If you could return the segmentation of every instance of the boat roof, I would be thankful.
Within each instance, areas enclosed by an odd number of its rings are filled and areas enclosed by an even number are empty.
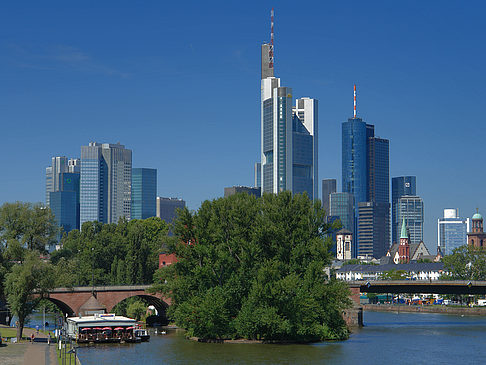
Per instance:
[[[125,326],[137,324],[135,319],[122,316],[117,316],[114,314],[96,314],[91,316],[68,317],[67,320],[72,322],[80,327],[103,326]]]

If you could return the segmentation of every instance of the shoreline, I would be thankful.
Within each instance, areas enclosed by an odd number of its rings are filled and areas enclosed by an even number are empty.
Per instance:
[[[378,312],[397,312],[420,313],[428,313],[451,314],[457,315],[480,316],[486,316],[486,307],[466,307],[444,306],[435,306],[401,305],[400,306],[394,305],[386,305],[366,304],[362,304],[363,311]]]

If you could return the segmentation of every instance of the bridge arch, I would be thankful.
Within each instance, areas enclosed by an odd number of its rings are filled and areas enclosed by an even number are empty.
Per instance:
[[[64,317],[69,316],[74,316],[75,314],[74,310],[66,303],[61,300],[54,298],[48,297],[42,298],[45,299],[56,305],[61,311],[62,312]]]
[[[113,302],[111,306],[109,308],[107,305],[106,310],[107,312],[111,312],[115,306],[124,300],[135,297],[138,297],[145,300],[148,304],[154,306],[157,311],[159,316],[167,317],[166,316],[166,311],[169,305],[163,300],[154,295],[148,294],[144,293],[146,294],[138,294],[128,295],[123,298],[122,298],[116,302]]]

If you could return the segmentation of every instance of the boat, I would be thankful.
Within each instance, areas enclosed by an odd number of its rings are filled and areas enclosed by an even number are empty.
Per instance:
[[[67,317],[66,321],[66,334],[71,338],[75,340],[79,343],[103,343],[140,342],[141,337],[135,335],[133,331],[140,328],[136,327],[136,320],[113,314],[96,314],[92,316]],[[136,340],[137,336],[140,340]]]
[[[142,341],[149,341],[150,337],[150,336],[147,330],[142,328],[137,328],[136,330],[135,328],[133,332],[135,337],[139,337],[141,340]]]

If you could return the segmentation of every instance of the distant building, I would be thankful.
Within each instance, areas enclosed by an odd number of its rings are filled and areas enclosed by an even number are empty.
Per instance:
[[[397,218],[402,222],[404,218],[408,230],[410,234],[410,243],[416,244],[423,241],[424,208],[423,200],[418,196],[412,196],[404,195],[399,198],[396,204],[396,208]]]
[[[186,206],[186,202],[184,200],[177,198],[173,198],[157,197],[156,211],[156,215],[167,223],[172,223],[176,217],[177,213],[177,209],[182,209]]]
[[[392,178],[392,243],[398,243],[399,241],[400,229],[402,221],[398,216],[398,199],[404,196],[416,196],[416,176],[401,176]]]
[[[231,187],[225,187],[224,190],[224,197],[226,197],[239,193],[246,193],[250,195],[254,195],[257,198],[261,196],[260,188],[255,187],[239,186],[235,186]]]
[[[379,258],[385,255],[389,247],[389,203],[377,202],[360,202],[358,205],[358,235],[359,239],[358,250],[358,256]]]
[[[379,265],[345,265],[336,271],[336,278],[345,281],[371,281],[380,280],[383,278],[383,274],[392,271],[403,271],[407,277],[413,280],[426,280],[430,281],[439,280],[442,275],[446,273],[443,262],[432,262],[430,263],[419,263],[397,264],[392,263]]]
[[[473,215],[472,220],[472,224],[471,232],[468,232],[468,246],[476,248],[486,248],[486,234],[483,230],[483,219],[482,215],[477,212]]]
[[[175,255],[175,254],[160,253],[159,256],[159,268],[165,267],[177,262],[178,261],[176,256]]]
[[[326,216],[330,216],[330,193],[334,193],[338,190],[337,189],[336,179],[323,179],[322,182],[322,204],[323,208],[325,211]]]
[[[352,257],[353,235],[351,231],[344,229],[342,229],[336,233],[336,258],[339,260],[350,260]]]
[[[422,241],[417,244],[411,244],[409,238],[410,236],[406,226],[405,220],[402,220],[402,227],[400,237],[400,244],[393,244],[387,253],[386,256],[391,259],[393,263],[397,264],[402,263],[407,263],[418,260],[422,259],[426,259],[432,261],[438,261],[438,256],[431,255],[423,241]]]
[[[444,217],[438,219],[438,250],[444,255],[448,255],[452,254],[454,249],[467,244],[468,240],[467,235],[470,229],[470,222],[469,218],[459,218],[457,209],[444,209]]]
[[[88,146],[81,146],[81,172],[80,195],[80,224],[89,221],[98,221],[104,223],[118,223],[118,220],[123,217],[129,220],[131,217],[131,195],[132,173],[132,151],[119,143],[113,144],[90,142]]]
[[[261,163],[257,162],[254,167],[254,187],[259,188],[261,188]]]
[[[52,165],[46,168],[46,204],[51,210],[55,218],[57,225],[62,228],[63,232],[67,233],[73,229],[79,229],[80,215],[80,184],[79,159],[68,159],[63,156],[52,158]],[[57,236],[58,240],[61,238],[61,234]]]
[[[273,42],[263,44],[261,48],[261,183],[262,193],[277,193],[290,190],[293,194],[306,192],[311,200],[317,199],[318,195],[318,100],[306,97],[295,100],[295,107],[292,106],[294,98],[292,88],[281,86],[280,78],[276,78],[274,74]]]
[[[354,203],[354,198],[352,194],[348,193],[342,193],[334,192],[330,194],[329,202],[330,206],[330,216],[339,218],[341,222],[343,228],[348,230],[354,234],[354,209],[353,211]]]
[[[156,216],[157,183],[157,170],[148,168],[133,168],[132,171],[131,202],[131,219],[144,219]]]

